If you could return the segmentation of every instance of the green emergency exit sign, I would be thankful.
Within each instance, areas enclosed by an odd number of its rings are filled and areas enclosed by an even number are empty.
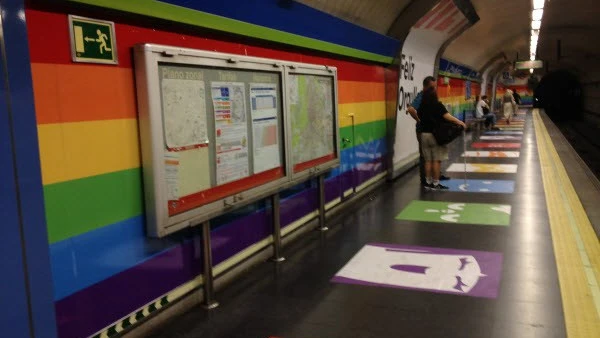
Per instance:
[[[117,46],[113,22],[99,20],[69,15],[69,21],[72,61],[77,62],[101,63],[110,64],[118,64]]]

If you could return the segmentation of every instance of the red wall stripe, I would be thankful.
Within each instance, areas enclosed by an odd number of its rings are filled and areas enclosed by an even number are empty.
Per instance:
[[[123,24],[116,22],[115,27],[119,58],[119,67],[132,68],[131,48],[135,45],[141,43],[150,43],[170,45],[181,47],[277,59],[291,61],[334,66],[338,68],[338,76],[339,80],[373,82],[384,82],[384,67],[353,61],[342,60],[318,56],[307,51],[296,52],[274,49],[255,45],[238,43],[182,34]],[[26,13],[29,33],[31,63],[71,64],[70,46],[68,24],[68,17],[64,14],[45,12],[32,9],[28,9]],[[97,67],[115,67],[99,65]]]

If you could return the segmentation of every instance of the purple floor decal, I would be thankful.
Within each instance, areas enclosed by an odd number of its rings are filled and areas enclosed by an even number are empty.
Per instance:
[[[502,266],[502,253],[412,246],[371,243],[364,246],[333,278],[331,282],[407,289],[489,298],[497,298]]]

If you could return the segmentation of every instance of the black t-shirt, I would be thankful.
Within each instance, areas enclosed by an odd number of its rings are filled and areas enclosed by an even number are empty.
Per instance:
[[[433,133],[434,127],[444,121],[443,115],[447,113],[446,107],[440,102],[428,104],[422,104],[418,111],[418,115],[421,122],[420,125],[421,132],[426,133]]]

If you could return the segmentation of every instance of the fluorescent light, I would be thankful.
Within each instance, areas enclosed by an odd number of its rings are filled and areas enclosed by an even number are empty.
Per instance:
[[[532,20],[531,25],[532,29],[540,29],[541,27],[541,21],[539,20]]]
[[[533,0],[533,8],[536,9],[542,9],[544,8],[545,0]]]
[[[531,36],[535,36],[538,37],[540,33],[540,32],[541,31],[537,30],[532,29],[531,32]]]
[[[532,20],[536,20],[541,21],[543,14],[543,9],[534,9],[532,12]]]
[[[536,53],[534,52],[535,53],[531,53],[530,56],[530,60],[532,61],[536,60]]]
[[[531,36],[531,41],[533,42],[535,42],[533,41],[538,42],[539,38],[538,36]]]
[[[533,74],[534,70],[535,69],[530,69],[530,73]],[[533,60],[532,59],[532,61],[533,61]]]

